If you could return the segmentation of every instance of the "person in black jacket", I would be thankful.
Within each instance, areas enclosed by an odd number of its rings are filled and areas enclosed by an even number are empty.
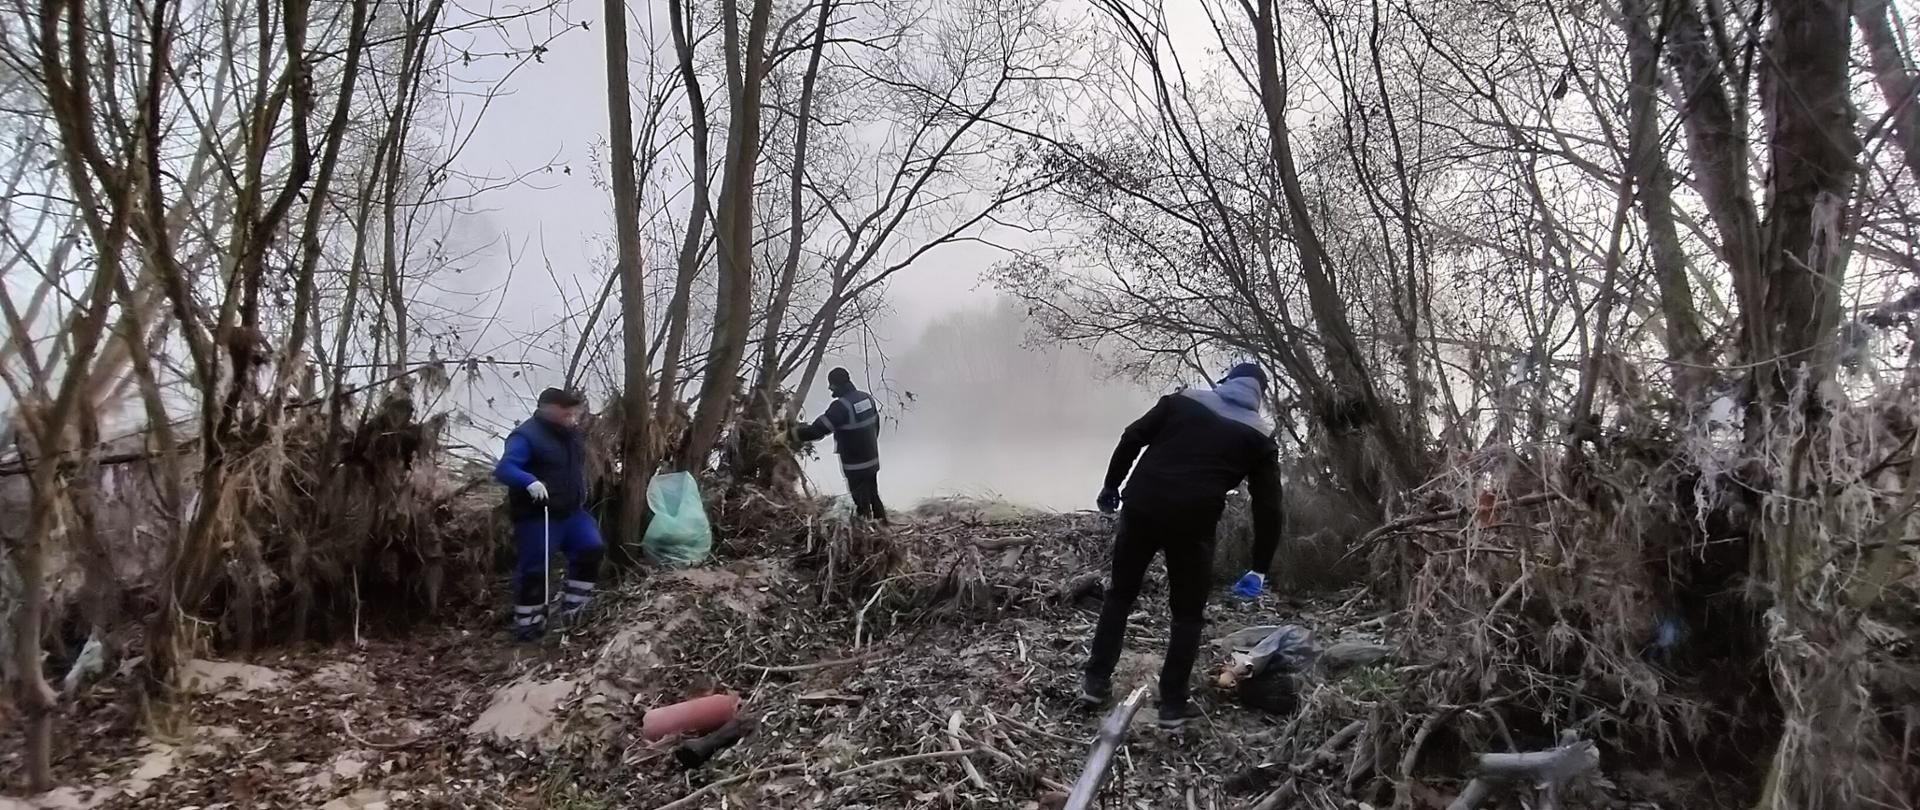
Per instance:
[[[877,436],[880,416],[876,401],[868,394],[855,388],[846,369],[835,367],[828,374],[829,388],[834,400],[820,417],[808,424],[795,426],[793,430],[798,442],[814,442],[831,434],[857,515],[888,524],[888,516],[880,498],[877,480],[880,465]]]
[[[508,486],[508,506],[517,548],[514,637],[524,641],[545,634],[550,553],[556,546],[567,558],[568,570],[561,598],[561,621],[573,620],[590,602],[605,548],[592,515],[586,510],[585,449],[576,427],[586,404],[580,393],[550,387],[540,394],[536,414],[516,427],[505,440],[505,451],[494,469],[495,479]]]
[[[1163,728],[1178,729],[1200,714],[1189,700],[1189,677],[1198,652],[1211,571],[1217,522],[1225,507],[1225,495],[1245,480],[1250,486],[1254,522],[1254,565],[1236,590],[1256,596],[1275,552],[1282,520],[1277,447],[1258,411],[1266,376],[1256,364],[1238,364],[1211,392],[1191,389],[1165,397],[1124,431],[1112,458],[1098,504],[1102,512],[1120,511],[1110,580],[1085,670],[1081,700],[1095,706],[1111,699],[1111,676],[1121,650],[1128,619],[1153,556],[1164,552],[1168,577],[1171,635],[1159,682],[1159,722]],[[1126,481],[1124,502],[1119,486]]]

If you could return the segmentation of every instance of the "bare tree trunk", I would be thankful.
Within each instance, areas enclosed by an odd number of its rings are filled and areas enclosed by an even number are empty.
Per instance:
[[[1839,324],[1849,228],[1846,209],[1857,169],[1855,158],[1859,149],[1848,92],[1849,0],[1783,0],[1772,4],[1774,47],[1762,87],[1772,169],[1767,228],[1764,318],[1747,325],[1764,329],[1764,338],[1748,343],[1765,347],[1765,353],[1749,359],[1762,362],[1755,370],[1767,402],[1784,403],[1795,385],[1796,369],[1810,368],[1809,385],[1829,377],[1836,353],[1818,348]]]
[[[1593,335],[1584,352],[1585,362],[1569,415],[1569,431],[1571,435],[1566,464],[1570,479],[1578,481],[1588,474],[1585,446],[1588,441],[1598,439],[1597,422],[1593,412],[1594,399],[1601,381],[1610,365],[1608,340],[1614,306],[1620,295],[1616,290],[1623,261],[1623,244],[1633,202],[1633,183],[1630,175],[1619,180],[1612,226],[1604,262],[1603,281],[1596,293],[1598,297]]]
[[[94,249],[94,267],[84,295],[77,299],[59,384],[50,377],[54,366],[34,358],[26,326],[7,291],[0,290],[7,328],[33,379],[21,387],[15,377],[0,370],[39,456],[29,475],[32,500],[27,536],[12,552],[24,587],[13,633],[18,700],[28,719],[28,778],[36,790],[51,788],[51,729],[56,698],[43,673],[39,646],[45,629],[47,546],[74,529],[68,524],[66,468],[78,429],[76,414],[90,408],[94,365],[106,332],[116,291],[124,284],[124,257],[135,218],[134,197],[141,177],[158,173],[112,164],[99,143],[92,119],[94,100],[90,94],[89,35],[84,5],[76,0],[43,0],[33,49],[39,63],[40,80],[59,131],[59,146],[69,188]],[[156,31],[168,13],[166,0],[158,0],[150,13]],[[157,72],[149,72],[145,92],[156,97],[162,89]]]
[[[798,416],[815,381],[827,350],[838,327],[840,311],[844,301],[844,283],[836,272],[834,286],[825,305],[817,331],[812,334],[813,339],[806,350],[806,366],[793,395],[787,405],[787,416],[790,420]]]
[[[1745,326],[1761,330],[1745,342],[1763,353],[1751,356],[1749,441],[1769,456],[1768,519],[1754,521],[1763,552],[1754,565],[1771,595],[1767,652],[1774,682],[1800,699],[1782,702],[1788,727],[1799,725],[1818,747],[1783,745],[1773,753],[1759,808],[1841,807],[1888,803],[1898,786],[1861,790],[1875,756],[1871,717],[1878,711],[1862,689],[1795,689],[1793,685],[1839,672],[1829,657],[1805,651],[1840,647],[1822,634],[1859,633],[1826,629],[1839,623],[1829,585],[1810,585],[1821,559],[1830,559],[1834,512],[1835,455],[1845,456],[1822,388],[1835,376],[1838,353],[1834,347],[1852,235],[1848,210],[1856,179],[1859,147],[1849,95],[1850,0],[1779,0],[1769,4],[1771,43],[1760,87],[1770,164],[1763,274],[1755,280],[1765,289],[1765,310]]]
[[[1623,0],[1622,19],[1626,30],[1630,68],[1628,95],[1629,142],[1626,168],[1633,181],[1641,216],[1648,230],[1649,253],[1659,291],[1668,361],[1672,365],[1674,390],[1682,415],[1697,407],[1708,383],[1708,359],[1700,319],[1694,303],[1687,261],[1676,224],[1672,200],[1673,176],[1666,162],[1666,145],[1660,136],[1660,123],[1656,104],[1659,87],[1659,57],[1661,46],[1649,22],[1653,9],[1651,0]]]
[[[1895,139],[1902,150],[1907,168],[1916,182],[1920,182],[1920,99],[1916,98],[1917,87],[1912,65],[1902,50],[1892,19],[1893,8],[1891,0],[1855,0],[1853,14],[1865,41],[1874,78],[1892,115]]]
[[[832,0],[819,0],[819,10],[813,42],[803,79],[797,115],[793,163],[790,173],[790,223],[786,256],[768,312],[761,342],[759,379],[755,387],[772,402],[772,395],[782,378],[779,367],[779,339],[798,271],[805,236],[803,194],[814,98],[821,59],[831,22]]]
[[[1320,332],[1333,389],[1314,396],[1314,409],[1327,427],[1340,463],[1354,465],[1346,476],[1350,485],[1375,507],[1384,507],[1386,496],[1412,487],[1419,478],[1414,449],[1408,445],[1397,418],[1378,395],[1328,265],[1329,258],[1315,226],[1292,151],[1290,127],[1286,119],[1289,95],[1287,78],[1283,75],[1274,0],[1258,0],[1258,8],[1246,7],[1255,25],[1259,93],[1268,126],[1270,155],[1285,199],[1287,228],[1296,245],[1311,310]],[[1376,436],[1382,464],[1373,464],[1366,444],[1367,435]],[[1379,474],[1379,482],[1364,480],[1374,477],[1361,471],[1369,467]]]
[[[343,430],[346,384],[348,345],[353,326],[359,316],[359,303],[367,265],[366,253],[373,205],[372,196],[378,185],[370,178],[361,185],[362,194],[354,226],[354,240],[346,271],[347,276],[337,328],[333,336],[332,365],[329,371],[327,413],[329,448],[333,446],[332,438],[340,435]],[[330,449],[325,452],[330,461],[334,451]]]
[[[431,0],[423,20],[408,19],[403,45],[398,97],[391,107],[385,108],[385,124],[379,131],[367,177],[362,181],[353,230],[354,236],[340,318],[334,337],[327,412],[328,436],[333,437],[341,434],[344,416],[348,343],[359,315],[360,293],[365,286],[384,291],[390,298],[399,280],[393,273],[383,272],[378,284],[368,279],[372,217],[376,208],[385,209],[398,193],[385,167],[392,165],[391,154],[403,148],[404,132],[409,125],[407,98],[420,83],[424,45],[419,42],[439,14],[445,0]],[[388,365],[389,376],[397,376],[404,368],[404,363]],[[381,313],[390,306],[375,293],[370,304],[379,303]],[[394,329],[404,333],[404,313]],[[395,352],[395,358],[405,358],[404,347]],[[383,271],[389,260],[383,256]],[[377,353],[369,359],[377,363]],[[334,452],[329,442],[327,454]]]
[[[125,256],[134,214],[132,202],[140,174],[110,162],[94,132],[88,51],[90,40],[83,3],[72,0],[42,0],[33,50],[52,116],[60,132],[60,153],[69,188],[94,249],[94,271],[65,328],[65,340],[51,351],[65,350],[58,387],[51,375],[55,365],[37,357],[24,321],[7,290],[0,290],[0,306],[13,347],[32,379],[23,387],[1,366],[0,372],[39,458],[28,470],[32,502],[26,536],[12,550],[13,567],[21,579],[21,604],[13,616],[13,664],[16,700],[27,717],[27,778],[36,792],[52,788],[52,732],[57,698],[40,665],[40,640],[46,629],[46,560],[49,542],[69,536],[68,487],[63,479],[76,436],[92,418],[93,368],[104,341],[115,293],[125,282]],[[162,0],[151,11],[157,29],[168,5]],[[156,79],[147,92],[160,92]]]
[[[232,530],[231,521],[247,510],[252,494],[229,484],[236,465],[251,449],[260,415],[254,375],[270,351],[260,320],[260,291],[267,277],[266,256],[283,233],[295,200],[308,193],[314,155],[307,125],[313,113],[313,88],[306,51],[309,2],[298,0],[281,10],[281,39],[276,43],[263,25],[259,46],[263,65],[271,61],[274,47],[284,52],[285,64],[269,92],[263,81],[256,87],[246,148],[244,182],[239,189],[231,240],[232,274],[212,346],[225,354],[232,375],[218,397],[214,383],[202,380],[206,400],[201,409],[201,467],[198,505],[186,531],[167,556],[159,608],[150,625],[146,673],[149,688],[164,693],[171,688],[172,673],[191,643],[186,624],[210,592],[225,554],[234,553],[258,567],[260,551],[252,535]],[[291,102],[291,155],[284,183],[269,197],[270,181],[264,170],[273,146],[284,100]],[[158,134],[149,132],[150,155],[157,164]],[[157,127],[159,101],[150,99],[152,119],[147,127]],[[167,59],[164,48],[156,47],[154,73]],[[158,185],[150,192],[149,206],[160,205]]]
[[[392,326],[392,353],[388,369],[389,376],[400,376],[406,371],[409,341],[407,302],[403,285],[403,271],[396,230],[396,219],[406,144],[419,87],[424,71],[428,37],[443,8],[444,0],[430,0],[423,15],[409,22],[402,59],[402,72],[399,78],[400,89],[390,115],[385,139],[382,211],[384,253],[382,266],[386,297],[394,319]]]
[[[636,549],[642,538],[646,508],[646,490],[653,466],[650,436],[649,358],[645,320],[646,303],[641,262],[639,199],[629,83],[626,6],[624,0],[604,0],[607,71],[607,90],[613,170],[612,180],[623,324],[624,373],[621,456],[620,544]]]
[[[1426,260],[1422,237],[1417,229],[1412,174],[1406,159],[1406,148],[1395,105],[1389,94],[1385,73],[1386,58],[1381,47],[1383,28],[1379,0],[1372,0],[1369,37],[1372,72],[1387,127],[1399,202],[1393,217],[1400,226],[1405,265],[1400,300],[1396,302],[1406,340],[1399,348],[1407,392],[1407,434],[1422,442],[1426,434],[1427,404],[1422,368],[1423,303],[1427,298],[1423,276]]]
[[[281,412],[288,387],[284,384],[300,363],[316,299],[315,278],[322,250],[321,229],[327,200],[338,165],[340,151],[351,117],[351,108],[368,32],[369,0],[354,0],[341,86],[323,148],[312,197],[308,202],[301,233],[300,263],[295,284],[294,321],[283,346],[271,412],[276,419]],[[313,579],[309,574],[310,551],[305,532],[286,532],[289,582],[293,597],[292,638],[304,639],[309,631],[313,602]]]
[[[49,597],[46,586],[48,545],[61,528],[64,485],[60,472],[63,458],[70,449],[61,438],[48,436],[50,411],[44,410],[45,401],[35,404],[22,403],[20,413],[37,458],[29,470],[30,509],[27,530],[20,542],[9,549],[13,565],[22,583],[21,604],[13,611],[12,648],[6,652],[11,656],[15,679],[15,700],[26,718],[26,768],[30,789],[39,793],[53,788],[51,764],[53,718],[58,697],[44,676],[41,645],[46,629],[46,605]],[[36,377],[34,393],[16,389],[10,376],[5,379],[15,394],[45,394],[45,376]],[[27,456],[27,442],[17,444],[24,460]],[[8,299],[8,315],[16,315]]]
[[[731,114],[724,178],[716,218],[720,271],[714,329],[698,407],[679,460],[682,469],[702,470],[729,413],[739,385],[737,377],[749,335],[752,313],[753,192],[761,142],[761,92],[765,75],[765,43],[772,0],[753,0],[742,30],[737,0],[723,0],[723,17]]]
[[[296,277],[292,325],[284,344],[277,378],[283,380],[291,375],[303,355],[315,297],[315,277],[322,252],[321,233],[323,215],[330,209],[326,204],[338,166],[340,152],[352,118],[352,108],[369,26],[369,0],[353,0],[346,55],[333,115],[325,135],[312,196],[308,201],[301,232],[300,261]],[[275,394],[276,411],[282,399],[283,385]]]
[[[667,314],[669,326],[664,342],[660,388],[655,413],[656,423],[667,425],[677,394],[681,360],[688,328],[691,286],[699,270],[709,203],[708,190],[710,125],[707,108],[696,67],[691,31],[692,19],[688,0],[669,0],[670,23],[679,63],[679,71],[687,94],[692,145],[691,198],[686,229],[679,252],[675,285]]]
[[[25,767],[31,789],[36,793],[53,788],[51,765],[51,733],[57,695],[45,678],[41,657],[41,640],[44,633],[47,595],[46,584],[46,546],[58,517],[59,508],[56,475],[36,470],[33,503],[27,537],[14,551],[13,561],[22,582],[22,603],[15,614],[13,659],[16,672],[16,699],[25,716],[27,727],[27,755]],[[52,467],[57,463],[44,455],[53,448],[41,447],[41,467]]]
[[[1667,5],[1671,15],[1666,51],[1684,97],[1676,99],[1687,135],[1695,185],[1720,233],[1722,258],[1726,261],[1740,305],[1743,335],[1756,335],[1766,291],[1758,276],[1762,248],[1759,221],[1749,180],[1751,154],[1744,130],[1736,120],[1733,102],[1729,97],[1722,59],[1693,0],[1672,0]],[[1762,349],[1747,344],[1743,355],[1757,358]]]

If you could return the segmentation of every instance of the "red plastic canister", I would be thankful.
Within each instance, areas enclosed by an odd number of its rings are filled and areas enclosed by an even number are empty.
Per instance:
[[[642,718],[642,734],[646,740],[657,740],[684,733],[701,734],[720,728],[736,716],[741,699],[735,694],[721,693],[648,710]]]

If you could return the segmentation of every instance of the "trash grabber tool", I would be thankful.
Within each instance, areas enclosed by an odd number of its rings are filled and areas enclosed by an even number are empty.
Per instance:
[[[542,613],[549,609],[551,602],[551,524],[549,507],[543,502],[542,506],[543,518],[543,594]]]

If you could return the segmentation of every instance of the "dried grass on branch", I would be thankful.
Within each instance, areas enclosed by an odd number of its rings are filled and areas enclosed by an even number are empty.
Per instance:
[[[1920,784],[1920,757],[1904,742],[1920,732],[1910,711],[1920,673],[1910,640],[1920,629],[1920,567],[1908,538],[1916,534],[1912,398],[1891,388],[1853,398],[1830,385],[1813,404],[1801,400],[1768,415],[1762,441],[1726,423],[1698,424],[1679,436],[1649,417],[1657,409],[1624,407],[1571,477],[1540,476],[1512,492],[1468,467],[1427,487],[1452,505],[1383,528],[1374,552],[1377,585],[1405,600],[1394,622],[1406,659],[1434,665],[1406,671],[1394,711],[1410,716],[1459,710],[1442,731],[1453,748],[1482,751],[1542,750],[1571,730],[1604,746],[1609,768],[1662,770],[1675,761],[1695,762],[1722,779],[1723,799],[1746,806],[1824,808],[1905,805]],[[1523,464],[1553,470],[1560,457],[1551,449],[1516,453]],[[1383,740],[1388,751],[1417,747],[1403,723]]]
[[[1920,534],[1920,472],[1913,461],[1920,406],[1907,386],[1886,386],[1863,394],[1836,383],[1798,386],[1796,398],[1766,417],[1759,461],[1773,485],[1760,501],[1754,600],[1764,608],[1765,664],[1785,718],[1766,771],[1759,806],[1766,808],[1898,807],[1920,795],[1920,753],[1913,746],[1920,724],[1912,709],[1920,695],[1920,654],[1913,641],[1920,628],[1920,559],[1912,540]]]
[[[360,636],[372,621],[401,626],[436,614],[450,605],[482,601],[503,529],[495,514],[496,495],[465,484],[442,464],[446,414],[420,417],[405,387],[388,394],[359,426],[332,435],[325,417],[314,411],[294,410],[270,432],[246,436],[243,448],[230,445],[219,492],[198,491],[196,499],[216,498],[212,518],[166,574],[188,584],[174,592],[181,595],[204,594],[203,599],[171,606],[173,623],[186,632],[150,634],[150,642],[174,645],[161,658],[179,663],[210,647],[250,648],[267,643]],[[468,469],[466,477],[484,477],[485,470]]]

